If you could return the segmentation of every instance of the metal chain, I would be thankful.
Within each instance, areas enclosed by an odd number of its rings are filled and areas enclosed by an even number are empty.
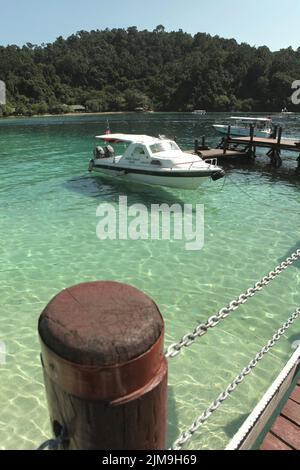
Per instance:
[[[209,406],[193,423],[187,430],[183,432],[177,440],[173,444],[170,450],[180,450],[192,437],[195,432],[204,424],[214,411],[218,409],[222,402],[228,398],[233,391],[237,388],[240,383],[242,383],[246,376],[249,375],[256,366],[264,357],[275,344],[300,315],[300,308],[298,308],[281,327],[261,350],[237,376],[228,386]]]
[[[182,348],[191,346],[195,342],[197,338],[206,334],[209,329],[215,327],[222,320],[226,318],[241,305],[246,303],[248,299],[254,296],[257,292],[261,291],[263,287],[267,285],[280,274],[289,266],[293,264],[296,260],[300,258],[300,249],[299,249],[290,256],[266,276],[264,277],[252,287],[251,287],[237,298],[228,304],[228,306],[223,308],[216,314],[212,316],[204,323],[199,324],[193,331],[184,335],[178,343],[174,343],[169,346],[165,354],[166,358],[174,358],[181,352]]]

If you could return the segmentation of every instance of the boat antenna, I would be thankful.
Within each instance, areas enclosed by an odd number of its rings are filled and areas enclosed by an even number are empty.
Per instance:
[[[109,122],[107,118],[106,120],[107,124],[107,128],[106,129],[105,134],[110,134],[111,132]]]

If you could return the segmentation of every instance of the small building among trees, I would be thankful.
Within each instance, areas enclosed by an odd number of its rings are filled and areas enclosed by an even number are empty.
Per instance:
[[[86,107],[81,105],[69,105],[69,107],[72,113],[73,112],[86,112]]]

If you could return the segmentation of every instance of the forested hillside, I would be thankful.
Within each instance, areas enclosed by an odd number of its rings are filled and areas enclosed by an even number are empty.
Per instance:
[[[112,111],[133,110],[137,107],[159,111],[188,111],[193,109],[255,111],[277,111],[286,106],[292,109],[289,99],[292,93],[291,85],[294,80],[300,79],[300,48],[296,51],[290,48],[272,52],[266,47],[255,48],[243,43],[199,33],[193,36],[180,30],[176,32],[166,32],[161,24],[152,32],[138,31],[136,27],[89,32],[81,31],[64,40],[61,36],[52,44],[33,45],[0,47],[0,79],[6,81],[8,104],[3,111],[8,114],[13,106],[17,114],[31,114],[51,112],[63,112],[68,109],[66,105],[81,104],[89,111]]]

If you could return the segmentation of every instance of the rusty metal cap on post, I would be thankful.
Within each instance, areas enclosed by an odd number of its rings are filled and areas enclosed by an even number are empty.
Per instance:
[[[133,394],[151,382],[164,361],[163,346],[164,322],[156,304],[144,293],[133,287],[115,282],[101,281],[76,285],[64,290],[52,299],[41,314],[39,321],[39,332],[41,341],[43,366],[46,374],[65,391],[79,397],[90,400],[115,400]]]

